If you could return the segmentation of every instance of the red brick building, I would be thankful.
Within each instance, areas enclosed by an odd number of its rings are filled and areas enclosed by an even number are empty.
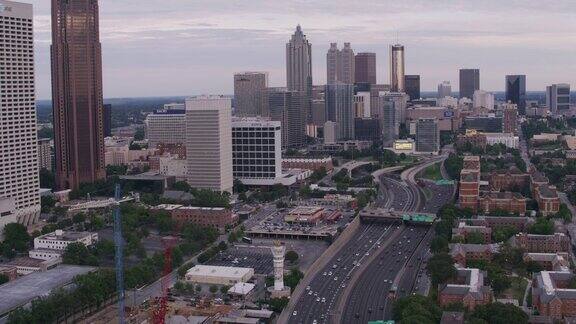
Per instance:
[[[487,147],[487,138],[484,134],[476,132],[475,129],[471,131],[467,131],[467,133],[463,135],[458,135],[456,139],[456,145],[459,149],[465,147],[469,143],[473,147],[479,148],[483,150]]]
[[[452,229],[453,238],[457,237],[461,238],[465,240],[469,237],[470,234],[475,233],[479,233],[483,238],[485,244],[491,244],[491,239],[492,229],[488,227],[484,226],[468,225],[464,222],[460,222],[458,227]]]
[[[155,210],[163,210],[168,212],[173,220],[180,225],[188,223],[192,223],[197,225],[216,228],[221,232],[224,232],[227,226],[233,226],[237,224],[238,220],[238,216],[229,209],[225,208],[216,208],[194,207],[178,205],[160,205],[155,208]]]
[[[560,199],[558,195],[557,190],[555,186],[542,185],[534,188],[534,198],[538,204],[540,212],[545,216],[555,214],[559,211],[561,203]]]
[[[455,279],[446,284],[439,285],[438,290],[438,301],[440,306],[443,307],[457,303],[462,303],[469,310],[474,310],[477,305],[485,305],[491,303],[493,298],[493,293],[491,288],[483,283],[487,273],[478,269],[472,269],[466,268],[464,269],[457,269],[457,275]]]
[[[531,218],[527,217],[518,217],[496,216],[479,216],[470,220],[471,224],[477,226],[483,226],[488,227],[494,230],[500,227],[508,226],[516,229],[520,232],[527,231],[528,227],[535,221]]]
[[[521,249],[528,253],[550,253],[569,252],[570,246],[570,240],[564,233],[556,233],[552,235],[541,235],[533,234],[519,233],[512,238],[511,242],[513,246]]]
[[[488,213],[498,210],[503,210],[512,213],[517,213],[521,215],[526,212],[526,207],[527,199],[521,195],[517,193],[511,192],[485,192],[480,195],[479,201],[479,210]]]
[[[555,320],[560,320],[567,317],[576,317],[576,289],[568,289],[569,282],[576,276],[570,272],[556,271],[550,272],[546,270],[534,275],[532,283],[532,303],[534,308],[543,316],[548,316]]]
[[[463,267],[467,267],[467,261],[472,260],[477,260],[491,261],[494,253],[493,248],[488,244],[465,244],[458,243],[454,244],[450,244],[450,254],[456,263]]]
[[[512,168],[503,172],[497,172],[495,171],[489,174],[488,176],[491,189],[494,191],[499,191],[503,190],[508,191],[521,189],[529,185],[530,181],[530,176],[516,168]]]

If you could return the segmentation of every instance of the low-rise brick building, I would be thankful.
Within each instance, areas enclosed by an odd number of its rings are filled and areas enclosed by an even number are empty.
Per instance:
[[[570,282],[576,275],[570,272],[547,271],[543,271],[534,275],[532,283],[532,303],[534,308],[537,309],[540,315],[551,317],[552,319],[559,320],[568,317],[576,317],[576,289],[571,289],[568,287]]]
[[[494,253],[496,253],[495,247],[489,244],[465,244],[458,243],[454,244],[449,244],[450,254],[455,262],[456,263],[463,267],[466,267],[469,260],[482,261],[491,261]]]
[[[494,230],[501,227],[512,227],[516,229],[520,232],[524,232],[528,230],[528,227],[535,221],[531,218],[527,217],[518,217],[496,216],[479,216],[470,220],[471,224],[477,226],[483,226],[488,227]]]
[[[523,258],[524,262],[535,262],[542,266],[542,268],[548,271],[570,271],[569,257],[568,253],[524,253]]]
[[[534,198],[538,204],[539,210],[544,216],[551,215],[558,213],[560,208],[561,202],[559,197],[555,186],[543,185],[535,188],[534,193]]]
[[[493,293],[491,287],[485,285],[484,280],[486,276],[486,272],[478,269],[465,268],[463,269],[457,269],[457,275],[455,279],[446,284],[439,285],[438,294],[438,301],[440,306],[443,307],[457,303],[462,303],[468,310],[474,310],[477,305],[485,305],[491,303],[493,298]]]
[[[0,265],[0,275],[5,275],[8,279],[10,281],[16,279],[18,275],[16,266],[8,266]]]
[[[216,228],[221,232],[224,232],[227,226],[233,226],[237,224],[238,220],[238,216],[229,209],[225,208],[218,208],[196,207],[177,205],[160,205],[153,209],[157,211],[162,210],[168,212],[173,220],[177,223],[181,225],[188,223],[192,223],[197,225]]]
[[[569,252],[570,246],[570,240],[564,233],[556,233],[552,235],[544,235],[520,233],[511,238],[511,242],[512,246],[519,248],[528,253],[552,253]]]
[[[491,172],[488,176],[489,181],[491,190],[496,191],[518,191],[523,188],[529,185],[530,181],[530,175],[525,173],[514,167],[510,169],[505,171],[495,171]]]
[[[502,210],[512,213],[524,214],[526,211],[526,207],[527,199],[522,196],[521,194],[513,192],[483,192],[479,198],[479,210],[484,212],[489,213],[493,211]]]
[[[484,226],[468,225],[464,222],[460,222],[457,227],[452,229],[453,238],[461,238],[466,240],[471,233],[479,233],[484,238],[484,243],[488,244],[491,243],[491,236],[492,232],[491,228]]]

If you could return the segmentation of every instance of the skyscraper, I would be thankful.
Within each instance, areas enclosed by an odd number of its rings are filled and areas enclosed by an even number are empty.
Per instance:
[[[305,121],[311,121],[312,85],[312,47],[306,37],[303,33],[300,25],[298,25],[295,32],[292,36],[290,40],[286,45],[286,57],[287,79],[287,87],[289,91],[297,91],[302,93],[306,99],[303,106],[301,107],[305,117]]]
[[[380,96],[378,102],[382,112],[382,133],[383,143],[384,147],[389,147],[392,145],[393,141],[397,139],[399,134],[399,120],[397,112],[396,102],[384,96]]]
[[[52,0],[52,89],[56,160],[56,184],[59,189],[76,189],[82,183],[88,183],[105,178],[103,110],[102,70],[101,47],[99,36],[99,27],[98,0]]]
[[[390,46],[390,84],[392,92],[405,92],[405,63],[404,46],[397,44]]]
[[[460,98],[465,98],[472,99],[475,91],[480,89],[480,73],[479,69],[460,69],[459,74],[460,75],[459,82],[459,90]]]
[[[268,74],[265,72],[243,72],[234,74],[234,88],[235,110],[235,115],[238,116],[247,117],[266,116],[265,106],[263,97],[265,89],[268,87]]]
[[[353,84],[355,76],[355,58],[354,53],[349,43],[344,43],[344,48],[341,50],[338,49],[337,43],[332,43],[327,53],[327,83],[332,84],[338,82],[348,84]]]
[[[160,144],[166,144],[183,145],[186,141],[186,109],[159,109],[148,115],[145,122],[146,126],[146,136],[148,140],[148,146],[151,148],[155,148]]]
[[[506,100],[518,106],[518,111],[520,115],[524,115],[526,108],[526,75],[506,75]]]
[[[40,211],[39,181],[38,170],[38,150],[35,96],[34,57],[33,24],[33,10],[32,5],[18,2],[0,0],[0,151],[0,206],[4,203],[9,204],[14,213],[8,213],[3,210],[0,214],[0,234],[7,223],[19,222],[25,225],[29,225],[37,221]]]
[[[222,192],[232,192],[233,184],[232,151],[231,99],[220,96],[199,96],[186,99],[186,145],[188,169],[188,182],[193,188],[206,189]]]
[[[547,87],[546,92],[546,100],[547,106],[552,114],[561,114],[570,110],[570,84],[554,84]]]
[[[416,151],[426,153],[438,153],[440,146],[440,137],[437,119],[433,118],[424,118],[418,120],[416,126]]]
[[[365,53],[359,53],[355,55],[355,83],[362,83],[375,84],[377,83],[376,62],[376,54],[364,52]]]
[[[353,85],[340,83],[338,84],[330,84],[326,86],[325,96],[326,108],[326,114],[327,120],[332,121],[336,123],[338,132],[337,137],[338,140],[345,140],[354,139],[354,121],[355,115],[353,103],[354,97],[353,91],[354,89]]]
[[[281,122],[282,136],[282,148],[297,148],[305,145],[306,123],[306,117],[302,112],[302,108],[306,103],[308,99],[302,92],[296,91],[290,91],[284,88],[268,88],[266,91],[266,97],[269,113],[272,120]]]
[[[327,69],[327,84],[331,84],[335,83],[339,81],[339,75],[340,55],[340,51],[337,46],[337,43],[331,43],[328,51],[326,55]]]
[[[438,98],[441,99],[447,97],[451,97],[452,95],[452,93],[451,86],[449,81],[444,81],[438,85]]]
[[[414,100],[419,99],[421,98],[420,89],[420,75],[405,75],[405,91],[410,98],[410,100]]]

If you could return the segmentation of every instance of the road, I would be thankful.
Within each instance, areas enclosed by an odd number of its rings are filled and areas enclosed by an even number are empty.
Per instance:
[[[306,288],[306,292],[296,303],[294,307],[289,310],[292,312],[288,323],[302,323],[307,324],[316,321],[319,323],[328,323],[328,317],[332,312],[337,299],[353,274],[371,254],[380,249],[387,236],[397,228],[390,225],[381,225],[374,224],[370,225],[361,226],[353,238],[346,243],[324,266],[311,281],[310,285]]]

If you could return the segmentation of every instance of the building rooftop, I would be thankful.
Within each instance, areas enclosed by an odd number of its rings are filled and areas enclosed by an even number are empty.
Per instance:
[[[304,214],[311,215],[320,212],[324,210],[325,209],[321,207],[307,206],[299,206],[289,211],[291,212],[288,213],[293,214]]]
[[[231,294],[242,295],[246,295],[252,291],[255,287],[255,285],[250,283],[246,283],[241,282],[237,283],[228,290],[228,293]]]
[[[520,194],[516,192],[498,192],[492,191],[490,192],[482,192],[480,196],[482,197],[480,198],[487,198],[500,200],[511,199],[525,200],[527,199]]]
[[[232,267],[219,266],[201,265],[197,265],[190,269],[189,269],[186,275],[202,276],[209,277],[231,277],[233,278],[242,277],[247,274],[252,272],[253,274],[254,269],[250,268]]]
[[[62,241],[66,241],[73,242],[85,237],[93,235],[95,233],[87,232],[69,232],[60,230],[56,230],[55,232],[50,233],[37,237],[37,239],[42,240]]]
[[[72,282],[76,276],[88,273],[97,270],[93,267],[61,265],[53,269],[43,272],[36,272],[12,281],[0,286],[0,322],[2,322],[2,318],[6,313],[35,299],[49,294],[54,290],[62,287]]]

